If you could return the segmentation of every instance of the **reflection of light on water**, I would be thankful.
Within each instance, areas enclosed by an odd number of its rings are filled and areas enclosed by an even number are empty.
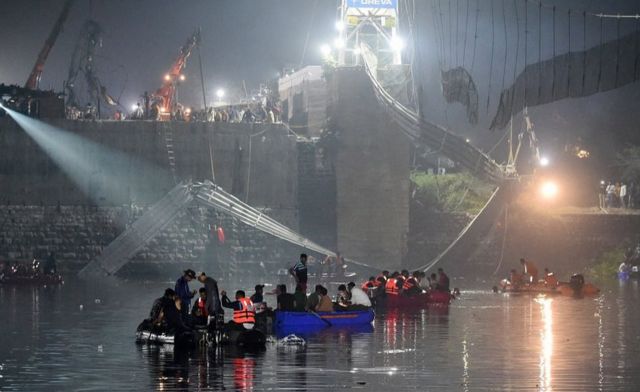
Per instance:
[[[463,350],[463,354],[462,358],[463,362],[463,390],[466,392],[470,391],[469,390],[469,355],[466,337],[462,342]]]
[[[598,310],[595,315],[598,319],[598,362],[599,360],[598,377],[599,391],[603,391],[604,377],[604,346],[605,338],[603,324],[602,316],[603,308],[603,299],[602,297],[597,300],[598,304]]]
[[[541,333],[540,373],[540,380],[539,389],[542,391],[551,391],[551,385],[552,376],[551,371],[551,362],[553,350],[552,310],[552,299],[550,298],[541,297],[534,300],[541,305],[541,311],[543,326]]]

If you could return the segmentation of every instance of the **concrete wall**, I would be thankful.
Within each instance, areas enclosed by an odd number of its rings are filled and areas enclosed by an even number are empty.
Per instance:
[[[198,123],[135,121],[80,121],[58,120],[50,123],[70,133],[79,142],[82,160],[98,168],[77,182],[73,182],[43,150],[16,124],[8,118],[0,118],[0,203],[30,205],[85,205],[118,206],[134,203],[145,205],[155,202],[175,185],[169,169],[169,161],[165,138],[165,127],[170,127],[174,143],[177,180],[191,179],[198,181],[212,178],[212,159],[217,184],[255,206],[271,208],[279,219],[295,226],[296,219],[297,159],[296,142],[282,125],[273,124]],[[109,168],[118,167],[116,186],[108,180]]]
[[[337,236],[339,250],[348,258],[359,260],[380,268],[400,267],[406,254],[409,223],[409,168],[410,144],[380,109],[367,76],[361,68],[340,68],[331,76],[332,93],[330,130],[336,134],[338,148],[335,157]]]

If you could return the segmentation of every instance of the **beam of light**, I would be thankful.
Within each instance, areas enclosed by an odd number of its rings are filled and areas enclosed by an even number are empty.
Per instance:
[[[540,378],[539,391],[551,391],[552,373],[553,336],[553,322],[552,318],[553,314],[552,309],[552,299],[547,297],[540,297],[535,299],[536,302],[541,305],[542,327],[540,332],[541,342],[540,363],[539,361],[540,371]]]
[[[64,130],[41,121],[3,107],[11,118],[22,128],[76,186],[82,193],[98,204],[108,204],[155,200],[154,193],[172,183],[169,172],[146,162],[135,158],[123,152],[111,149],[74,133]]]

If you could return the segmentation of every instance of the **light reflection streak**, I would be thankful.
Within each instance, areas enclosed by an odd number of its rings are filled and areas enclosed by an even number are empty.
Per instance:
[[[604,349],[605,337],[602,317],[602,313],[604,310],[603,304],[603,300],[602,295],[597,301],[598,304],[597,307],[598,310],[596,315],[595,315],[598,319],[598,381],[599,391],[604,391]]]
[[[469,390],[469,354],[467,340],[465,335],[465,339],[462,341],[463,351],[462,349],[463,356],[462,354],[463,366],[463,391],[468,392]],[[465,333],[466,336],[466,330]]]
[[[540,367],[540,376],[539,391],[551,391],[552,371],[553,338],[553,329],[552,298],[540,297],[534,300],[541,305],[542,327],[540,334],[541,340]]]

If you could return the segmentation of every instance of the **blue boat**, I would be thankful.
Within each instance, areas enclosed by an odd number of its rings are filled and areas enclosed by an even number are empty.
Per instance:
[[[373,309],[368,310],[356,311],[322,312],[315,313],[307,312],[291,312],[275,311],[275,328],[322,327],[341,327],[368,324],[371,324],[375,317],[375,313]]]

